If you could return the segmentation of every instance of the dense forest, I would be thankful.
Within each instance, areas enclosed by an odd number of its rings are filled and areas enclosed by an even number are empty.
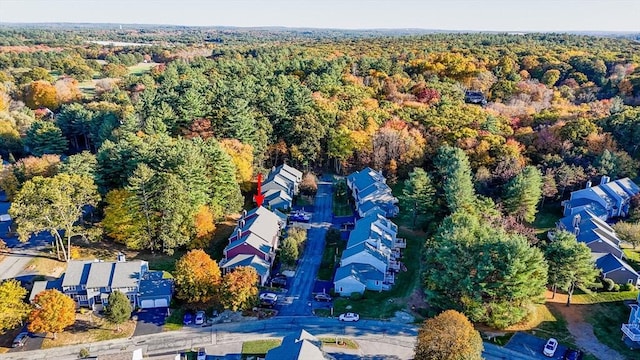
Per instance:
[[[530,226],[540,200],[560,200],[585,182],[602,176],[636,178],[640,164],[640,43],[632,39],[560,34],[442,34],[319,31],[168,28],[145,27],[133,30],[111,30],[96,28],[2,27],[0,31],[0,153],[7,164],[0,178],[0,185],[17,204],[34,201],[35,192],[71,177],[88,188],[86,198],[99,209],[100,227],[79,226],[72,221],[65,233],[95,238],[103,234],[132,248],[171,252],[175,249],[201,247],[215,231],[214,220],[239,211],[255,174],[285,162],[306,171],[344,174],[369,166],[383,171],[391,184],[416,177],[416,168],[434,186],[433,201],[420,225],[432,229],[449,214],[432,241],[446,243],[456,236],[456,226],[467,226],[484,243],[473,245],[488,248],[497,244],[524,255],[530,264],[542,262],[542,254],[532,244],[537,241]],[[501,326],[498,314],[509,313],[501,294],[494,294],[494,309],[471,318]],[[486,106],[464,102],[466,90],[480,91],[487,98]],[[546,269],[531,265],[535,274],[541,286],[546,285]],[[433,245],[431,260],[452,255]],[[30,222],[21,236],[47,226]],[[94,40],[140,43],[101,45]],[[132,71],[140,63],[152,65],[145,71]],[[38,176],[39,186],[23,186]],[[516,313],[512,322],[522,319],[527,313]]]

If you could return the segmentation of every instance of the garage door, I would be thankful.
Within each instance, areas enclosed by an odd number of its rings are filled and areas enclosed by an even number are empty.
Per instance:
[[[168,307],[168,304],[166,299],[153,299],[149,300],[142,300],[141,303],[141,308],[153,308]]]

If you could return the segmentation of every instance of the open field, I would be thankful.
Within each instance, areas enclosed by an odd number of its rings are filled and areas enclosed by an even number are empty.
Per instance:
[[[139,63],[139,64],[128,67],[130,76],[131,75],[141,75],[149,71],[154,67],[160,64],[156,63]]]

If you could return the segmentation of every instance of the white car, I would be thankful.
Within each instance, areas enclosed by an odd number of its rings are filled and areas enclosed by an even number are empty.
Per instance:
[[[277,301],[278,297],[275,293],[263,293],[259,295],[260,302],[263,306],[267,306],[271,307],[275,305]]]
[[[200,325],[204,324],[206,317],[205,312],[203,311],[199,311],[197,312],[196,313],[194,322],[196,325]]]
[[[340,314],[338,319],[340,320],[338,321],[350,322],[354,322],[359,320],[359,314],[355,313],[349,313],[351,312],[348,313]]]
[[[206,360],[206,356],[207,356],[205,349],[206,348],[200,348],[198,351],[197,356],[197,360]]]
[[[557,340],[554,338],[550,338],[546,343],[543,350],[543,354],[548,357],[553,357],[555,354],[558,344]]]

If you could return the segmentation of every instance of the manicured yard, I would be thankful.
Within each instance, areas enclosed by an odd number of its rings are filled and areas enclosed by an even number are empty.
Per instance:
[[[282,341],[279,339],[265,339],[263,340],[259,340],[247,341],[243,342],[242,347],[242,354],[266,354],[270,350],[280,345]]]
[[[61,275],[64,271],[66,267],[66,263],[62,261],[58,261],[55,257],[55,253],[52,258],[50,254],[35,257],[31,260],[30,260],[26,268],[33,271],[37,272],[39,274],[53,277],[57,277]]]
[[[61,333],[57,333],[57,337],[54,341],[52,334],[48,334],[48,337],[44,341],[42,347],[43,349],[61,346],[77,344],[87,344],[95,342],[120,338],[126,338],[132,336],[136,326],[136,322],[131,320],[120,325],[120,331],[117,331],[116,325],[110,323],[103,318],[88,313],[86,314],[77,314],[75,324]]]
[[[559,202],[546,202],[542,208],[538,212],[535,220],[532,225],[536,230],[538,237],[542,238],[546,238],[546,231],[556,228],[556,223],[562,216],[562,208]]]
[[[326,280],[328,281],[333,279],[334,272],[336,264],[340,259],[346,245],[346,241],[340,241],[340,242],[331,244],[329,243],[325,244],[325,248],[323,254],[320,266],[318,272],[318,278],[321,280]]]
[[[625,248],[623,245],[623,249],[626,259],[627,263],[637,271],[640,271],[640,249]]]
[[[625,300],[631,300],[636,299],[638,295],[638,291],[623,291],[619,292],[595,292],[591,293],[575,294],[572,298],[571,304],[597,304],[604,303],[617,302]]]

